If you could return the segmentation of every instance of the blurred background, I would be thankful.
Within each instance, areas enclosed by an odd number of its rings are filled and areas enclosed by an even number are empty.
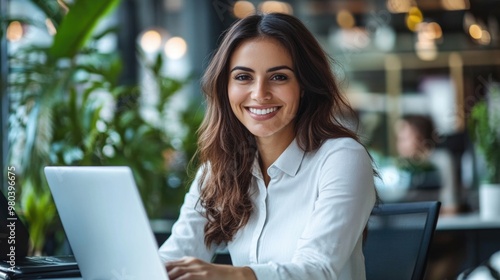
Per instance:
[[[205,112],[199,86],[199,79],[220,39],[221,33],[239,18],[258,12],[278,12],[292,14],[300,18],[313,33],[333,60],[332,67],[359,119],[357,129],[363,142],[372,154],[381,176],[376,183],[382,200],[388,202],[426,200],[442,200],[444,216],[478,213],[480,206],[480,184],[500,184],[500,97],[500,0],[291,0],[287,1],[185,0],[112,0],[108,1],[74,0],[0,0],[1,32],[1,104],[0,113],[2,145],[0,149],[3,191],[7,191],[7,167],[15,167],[17,210],[30,229],[33,254],[50,254],[68,251],[67,245],[42,170],[45,165],[131,165],[154,230],[160,233],[167,231],[175,219],[193,174],[192,160],[196,146],[196,130]],[[441,243],[447,248],[460,243],[463,249],[449,254],[460,255],[448,265],[450,274],[481,262],[494,250],[500,250],[498,238],[493,238],[486,251],[481,251],[481,244],[471,244],[467,236],[479,236],[477,232],[459,231]],[[493,223],[498,231],[500,223]]]

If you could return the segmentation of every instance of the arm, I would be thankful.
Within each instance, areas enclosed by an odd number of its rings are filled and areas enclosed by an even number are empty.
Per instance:
[[[254,280],[255,276],[252,270],[247,267],[235,267],[227,265],[217,265],[209,263],[218,247],[214,244],[208,249],[204,243],[204,227],[206,222],[206,218],[200,214],[203,209],[198,203],[199,195],[199,187],[198,183],[201,172],[199,172],[193,182],[182,206],[179,218],[173,227],[171,235],[164,243],[159,250],[160,257],[165,264],[170,279],[214,279],[218,280],[229,279],[247,279]]]
[[[298,241],[297,249],[290,263],[273,263],[250,265],[258,279],[339,279],[341,273],[350,273],[345,271],[344,267],[351,258],[357,258],[358,267],[353,268],[352,275],[341,275],[348,278],[358,279],[355,274],[364,275],[364,264],[361,249],[361,236],[375,202],[375,193],[371,160],[361,145],[338,149],[332,149],[325,151],[317,182],[310,182],[319,184],[318,195],[311,218]]]
[[[212,245],[210,249],[207,248],[204,243],[204,227],[206,223],[206,219],[200,212],[204,209],[198,204],[199,194],[199,187],[198,182],[201,174],[200,170],[190,188],[189,192],[186,194],[184,202],[181,208],[180,214],[178,219],[174,225],[170,236],[163,244],[158,251],[163,262],[177,260],[187,256],[195,257],[208,262],[211,260],[214,255],[217,248],[217,245]]]

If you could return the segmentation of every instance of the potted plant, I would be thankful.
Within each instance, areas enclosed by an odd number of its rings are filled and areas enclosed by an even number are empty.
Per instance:
[[[68,14],[53,1],[32,0],[54,24],[57,31],[50,46],[27,45],[9,57],[9,74],[8,93],[11,100],[9,131],[10,147],[9,162],[18,167],[20,180],[18,194],[21,215],[28,224],[32,243],[32,254],[42,254],[47,236],[51,235],[61,242],[64,238],[43,172],[43,167],[49,165],[127,165],[131,168],[150,218],[165,218],[165,212],[177,212],[186,188],[178,187],[185,185],[189,179],[186,175],[186,160],[192,156],[194,142],[188,142],[175,135],[169,135],[161,124],[164,119],[154,123],[145,120],[141,112],[139,85],[124,86],[118,82],[123,65],[119,54],[102,52],[94,46],[106,35],[117,30],[113,27],[96,34],[95,28],[102,19],[116,8],[120,0],[104,1],[76,0],[71,3]],[[160,116],[164,116],[165,102],[184,85],[184,81],[176,80],[162,75],[162,56],[158,55],[154,61],[146,61],[139,51],[140,60],[157,85],[158,91],[158,105],[148,109]],[[189,138],[201,120],[200,114],[186,113],[189,117],[182,118]]]
[[[482,219],[490,220],[493,219],[500,219],[500,125],[500,114],[499,110],[500,102],[500,86],[497,84],[490,84],[487,98],[476,103],[472,108],[469,123],[470,133],[476,148],[484,160],[485,167],[479,188],[479,197],[480,215]]]

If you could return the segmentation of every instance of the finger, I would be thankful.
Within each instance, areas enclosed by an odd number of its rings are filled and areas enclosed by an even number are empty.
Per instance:
[[[169,278],[174,279],[181,277],[185,275],[193,275],[201,273],[203,273],[204,270],[202,266],[198,265],[188,264],[182,264],[180,265],[173,266],[169,269],[167,269],[167,272],[169,276]]]
[[[183,257],[183,258],[176,260],[166,262],[165,265],[168,271],[171,268],[178,266],[181,266],[188,265],[191,263],[195,263],[197,259],[192,257]]]

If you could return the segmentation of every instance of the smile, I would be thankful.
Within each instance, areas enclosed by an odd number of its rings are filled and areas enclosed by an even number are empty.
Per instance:
[[[276,107],[272,107],[270,108],[260,109],[252,108],[248,108],[249,111],[254,114],[259,115],[266,115],[274,112],[278,110],[280,108]]]

